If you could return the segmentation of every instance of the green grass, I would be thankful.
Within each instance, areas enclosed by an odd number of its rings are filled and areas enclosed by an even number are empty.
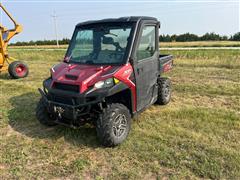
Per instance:
[[[240,42],[238,41],[194,41],[192,42],[160,42],[160,46],[163,47],[240,47]]]
[[[122,145],[115,148],[103,148],[97,140],[95,129],[90,127],[85,127],[75,130],[59,126],[52,128],[47,128],[40,125],[35,118],[35,108],[40,96],[37,89],[42,86],[43,79],[49,77],[49,68],[63,57],[64,51],[23,51],[9,51],[14,57],[25,60],[29,64],[30,74],[26,79],[14,80],[10,79],[7,74],[0,74],[0,95],[1,99],[0,104],[1,109],[0,122],[0,179],[51,179],[55,178],[66,179],[83,179],[87,178],[100,179],[159,179],[163,178],[180,179],[188,178],[193,179],[203,178],[222,179],[240,179],[240,173],[240,56],[238,50],[205,50],[162,52],[163,53],[173,53],[175,57],[175,66],[172,72],[167,74],[173,81],[173,92],[171,104],[164,106],[152,106],[140,115],[133,123],[131,132],[128,138]]]

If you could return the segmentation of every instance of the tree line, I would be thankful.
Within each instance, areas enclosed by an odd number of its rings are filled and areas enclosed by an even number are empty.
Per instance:
[[[162,42],[182,42],[201,41],[240,41],[240,32],[239,32],[229,37],[227,36],[222,36],[218,34],[214,33],[207,33],[201,36],[196,35],[194,34],[188,33],[177,35],[176,34],[172,35],[160,35],[159,37],[159,41]],[[25,46],[44,45],[54,45],[56,44],[56,40],[37,40],[39,41],[20,42],[12,43],[9,45],[21,46]],[[67,38],[63,38],[65,39],[59,40],[59,44],[62,45],[69,44],[69,41],[71,41]]]
[[[200,41],[240,41],[240,32],[237,33],[229,37],[227,36],[222,36],[218,34],[214,33],[207,33],[201,36],[196,35],[194,34],[188,33],[177,35],[160,35],[159,40],[161,42],[183,42]]]
[[[10,46],[28,46],[43,45],[56,45],[56,40],[37,40],[37,41],[21,42],[11,43]],[[70,40],[71,39],[65,38],[61,39],[63,40],[59,40],[59,44],[62,45],[64,45],[69,44]]]

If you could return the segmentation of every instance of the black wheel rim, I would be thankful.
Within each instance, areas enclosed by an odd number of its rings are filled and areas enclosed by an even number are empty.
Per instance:
[[[127,127],[127,119],[125,115],[124,114],[120,114],[118,115],[117,115],[115,119],[113,121],[113,133],[116,137],[120,138],[121,137],[125,134]]]

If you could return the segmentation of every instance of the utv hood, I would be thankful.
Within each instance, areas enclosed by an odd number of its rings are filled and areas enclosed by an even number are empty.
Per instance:
[[[64,84],[79,85],[80,87],[80,93],[82,93],[95,84],[96,82],[107,79],[113,76],[114,72],[116,72],[119,67],[120,66],[113,66],[107,65],[103,66],[99,65],[85,65],[61,63],[52,68],[51,71],[53,82],[52,86],[53,86],[55,82],[63,83]]]

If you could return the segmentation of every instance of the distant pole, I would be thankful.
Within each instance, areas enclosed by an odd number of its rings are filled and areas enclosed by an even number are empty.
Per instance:
[[[57,46],[58,48],[59,46],[58,34],[57,23],[57,19],[58,15],[57,17],[55,10],[52,16],[54,23],[55,35]]]
[[[240,0],[239,1],[239,6],[238,4],[239,9],[238,13],[239,11],[239,33],[240,31]]]

